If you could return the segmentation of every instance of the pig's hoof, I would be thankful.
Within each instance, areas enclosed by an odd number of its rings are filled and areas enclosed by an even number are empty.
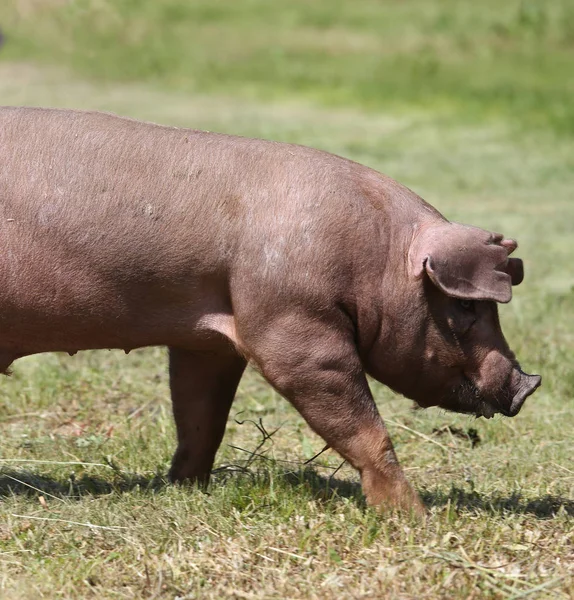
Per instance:
[[[397,500],[395,499],[384,502],[378,505],[380,512],[399,512],[404,515],[410,515],[419,518],[426,518],[430,513],[430,512],[415,493],[415,497],[411,498],[404,498]]]
[[[424,505],[420,499],[416,499],[418,500],[409,508],[412,514],[419,518],[425,518],[430,515],[429,509]]]
[[[415,516],[421,518],[428,516],[430,512],[425,505],[417,492],[409,486],[408,493],[402,497],[401,508],[402,510]]]
[[[413,516],[419,519],[425,519],[430,513],[428,509],[419,501],[411,503],[399,503],[401,504],[386,502],[378,505],[378,509],[381,514],[388,513],[399,513],[402,515]]]
[[[378,489],[379,494],[374,494],[372,489],[367,491],[367,500],[369,504],[376,507],[381,513],[388,512],[398,512],[408,515],[413,515],[420,518],[428,516],[429,512],[416,491],[405,481],[396,483],[392,486],[386,486],[386,489]]]
[[[181,485],[191,487],[197,487],[202,490],[205,490],[209,484],[210,476],[202,474],[200,475],[195,474],[185,475],[181,474],[170,469],[168,476],[170,482],[175,485]]]
[[[193,486],[197,486],[203,489],[207,487],[210,479],[210,471],[199,470],[185,461],[178,460],[176,456],[173,461],[170,469],[168,473],[168,478],[171,483]]]

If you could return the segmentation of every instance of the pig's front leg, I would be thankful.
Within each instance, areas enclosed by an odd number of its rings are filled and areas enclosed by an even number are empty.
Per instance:
[[[242,332],[251,357],[269,382],[296,407],[314,431],[361,473],[363,490],[370,505],[404,509],[424,515],[425,509],[418,495],[408,483],[398,462],[388,433],[374,402],[349,328],[310,318],[301,318],[301,314],[285,316],[268,321],[262,329]]]

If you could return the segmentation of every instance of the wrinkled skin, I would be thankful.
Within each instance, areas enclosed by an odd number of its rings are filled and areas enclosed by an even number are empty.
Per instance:
[[[451,223],[407,188],[359,164],[310,148],[141,123],[104,114],[53,110],[0,108],[0,371],[6,371],[15,358],[41,352],[109,348],[130,349],[161,344],[169,348],[170,385],[179,442],[170,473],[172,480],[207,483],[238,383],[249,360],[302,415],[312,428],[359,471],[369,504],[425,512],[422,503],[405,478],[367,384],[366,373],[420,404],[490,417],[497,412],[512,417],[540,383],[540,377],[522,373],[499,328],[496,303],[511,300],[511,285],[522,282],[522,261],[509,257],[517,243],[499,234]]]

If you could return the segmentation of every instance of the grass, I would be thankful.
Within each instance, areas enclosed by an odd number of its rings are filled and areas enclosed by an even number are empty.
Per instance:
[[[460,0],[426,0],[392,1],[296,0],[273,2],[266,0],[196,0],[192,2],[143,0],[15,0],[0,7],[0,21],[6,23],[6,56],[12,59],[34,58],[45,62],[67,64],[77,72],[104,81],[146,81],[179,90],[206,93],[232,92],[233,97],[283,99],[287,94],[337,106],[358,105],[371,110],[388,109],[399,112],[424,107],[474,121],[487,117],[511,119],[519,126],[548,127],[570,137],[574,134],[572,55],[574,47],[574,4],[569,0],[483,0],[479,3]]]
[[[270,3],[193,2],[183,8],[174,2],[72,2],[20,0],[0,9],[8,42],[0,53],[0,104],[32,104],[104,109],[150,120],[308,144],[348,156],[387,173],[421,193],[449,217],[517,236],[527,275],[510,305],[501,308],[503,329],[526,370],[543,374],[543,386],[515,419],[476,420],[435,410],[413,411],[410,403],[373,382],[377,403],[388,424],[402,464],[432,512],[424,526],[398,514],[381,516],[364,505],[356,475],[330,451],[311,460],[323,447],[294,410],[251,371],[243,378],[209,493],[166,485],[165,476],[175,444],[167,385],[165,353],[162,349],[35,356],[18,361],[0,396],[0,598],[15,598],[569,598],[574,596],[574,494],[573,441],[574,273],[571,260],[574,236],[574,142],[568,126],[572,108],[566,99],[570,85],[563,69],[570,45],[567,3],[388,2],[382,12],[374,2],[330,4],[314,2]],[[374,54],[385,67],[391,91],[361,71],[365,56]],[[437,76],[415,79],[408,69],[423,55],[439,56]],[[493,23],[503,23],[513,33],[499,43]],[[423,97],[425,82],[432,82],[433,92]],[[503,83],[512,94],[496,96]],[[518,95],[528,110],[517,110]]]

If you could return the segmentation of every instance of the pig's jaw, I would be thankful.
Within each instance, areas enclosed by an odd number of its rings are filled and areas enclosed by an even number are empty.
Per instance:
[[[502,390],[497,394],[505,398],[497,398],[487,399],[470,378],[463,376],[462,380],[457,386],[453,386],[437,405],[443,408],[460,413],[474,415],[478,417],[492,418],[496,414],[505,412],[502,408],[507,394]]]

